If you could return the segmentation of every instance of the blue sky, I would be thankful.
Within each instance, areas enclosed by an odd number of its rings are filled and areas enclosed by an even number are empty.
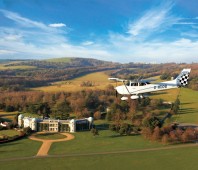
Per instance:
[[[124,63],[129,62],[152,62],[156,63],[173,62],[179,63],[184,62],[190,63],[193,62],[198,62],[198,5],[197,0],[117,0],[26,0],[0,0],[0,59],[40,59],[60,57],[80,57],[93,58],[111,61],[116,61]]]

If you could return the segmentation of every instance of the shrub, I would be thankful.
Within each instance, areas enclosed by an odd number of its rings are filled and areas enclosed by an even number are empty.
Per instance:
[[[23,128],[23,132],[27,135],[29,135],[33,132],[32,131],[30,127],[25,127],[27,128]]]
[[[94,136],[99,135],[98,129],[94,128],[93,129],[92,127],[91,132],[93,135]]]

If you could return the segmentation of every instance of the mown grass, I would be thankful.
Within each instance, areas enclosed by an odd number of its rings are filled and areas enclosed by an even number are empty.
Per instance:
[[[180,105],[180,109],[178,114],[173,116],[173,121],[177,121],[180,123],[194,123],[198,124],[198,91],[195,91],[190,89],[184,88],[180,88],[182,89],[175,89],[169,90],[162,92],[154,93],[156,94],[150,97],[154,99],[158,99],[160,98],[166,101],[174,102],[178,95],[181,104]]]
[[[2,135],[3,137],[5,135],[11,137],[19,134],[19,132],[14,130],[1,130],[0,133],[0,139]]]
[[[93,135],[90,131],[86,132],[79,132],[74,134],[76,138],[70,141],[57,143],[53,143],[51,148],[49,152],[49,154],[57,154],[78,153],[83,153],[102,152],[115,151],[124,150],[145,148],[162,147],[163,145],[159,143],[151,142],[147,140],[146,140],[141,136],[121,136],[118,134],[109,130],[99,130],[99,135],[97,136],[93,136]]]
[[[165,150],[150,151],[144,152],[116,154],[87,156],[78,156],[58,158],[46,158],[40,159],[40,158],[22,161],[6,161],[5,163],[1,163],[1,168],[8,169],[15,167],[15,169],[26,169],[28,165],[28,169],[68,169],[76,170],[85,168],[88,169],[112,169],[116,170],[125,169],[135,169],[140,170],[144,169],[153,170],[157,169],[166,170],[185,169],[196,170],[198,165],[197,158],[198,147],[190,147],[186,148],[181,148]],[[103,152],[139,149],[166,147],[159,143],[155,143],[144,140],[144,138],[140,136],[119,136],[115,133],[108,130],[99,130],[99,136],[94,136],[89,132],[83,132],[75,133],[75,139],[70,141],[65,142],[53,143],[49,153],[54,155],[65,154]],[[174,116],[180,122],[198,123],[198,92],[183,87],[180,92],[176,89],[168,91],[152,96],[152,98],[161,98],[167,101],[174,101],[179,93],[180,94],[179,98],[181,102],[181,108],[179,116]],[[36,141],[31,141],[28,139],[22,139],[22,140],[0,145],[0,159],[15,157],[19,157],[36,155],[41,143]],[[104,123],[100,121],[96,124]]]
[[[58,133],[47,133],[43,134],[38,134],[34,136],[37,138],[47,140],[49,140],[62,139],[66,138],[66,136]]]
[[[18,111],[12,112],[10,112],[0,111],[0,118],[2,116],[6,116],[18,114]]]
[[[59,169],[80,170],[84,169],[91,170],[91,169],[98,170],[121,170],[119,169],[126,170],[130,169],[141,170],[173,170],[179,169],[182,170],[197,170],[198,163],[197,158],[198,147],[193,147],[189,148],[180,148],[168,150],[163,150],[142,152],[132,153],[116,154],[102,155],[80,156],[76,156],[56,158],[41,158],[25,160],[16,160],[1,162],[1,169],[27,169],[31,170],[38,169],[36,170],[49,169]]]
[[[0,111],[0,118],[4,120],[5,121],[9,121],[9,122],[13,120],[15,115],[19,112],[8,112]]]
[[[0,144],[0,161],[1,159],[10,158],[14,158],[28,156],[33,156],[37,154],[38,150],[40,147],[42,143],[42,142],[35,141],[28,139],[26,137],[12,142],[11,142]],[[2,166],[2,163],[1,164]]]
[[[189,89],[181,89],[181,92],[179,98],[181,102],[180,109],[179,113],[177,117],[178,121],[181,122],[194,123],[198,124],[198,91],[194,91]]]
[[[178,89],[174,89],[163,91],[159,91],[151,94],[153,95],[149,96],[152,98],[150,99],[160,99],[160,98],[164,100],[164,101],[173,102],[176,100],[178,93],[179,95],[179,90],[181,93],[180,89],[176,88]]]
[[[72,80],[57,82],[50,86],[46,86],[37,88],[33,88],[33,90],[37,90],[47,92],[55,92],[59,91],[74,92],[83,90],[88,89],[96,90],[97,89],[105,89],[107,85],[111,83],[108,79],[108,75],[107,75],[103,72],[97,72],[89,74],[73,79],[74,80]],[[90,81],[94,83],[95,85],[91,87],[83,87],[81,86],[82,82],[87,82],[85,81]]]
[[[19,161],[11,161],[1,164],[1,168],[11,169],[13,166],[17,169],[25,169],[28,165],[28,169],[43,169],[44,166],[47,169],[80,169],[84,168],[89,169],[122,169],[155,169],[160,169],[164,170],[168,169],[172,170],[179,169],[190,169],[192,170],[197,169],[198,164],[197,161],[197,155],[198,147],[194,147],[192,148],[180,148],[168,150],[163,150],[142,152],[118,154],[86,156],[78,156],[58,158],[32,159],[33,160]],[[144,138],[140,136],[119,136],[115,133],[108,130],[99,130],[99,136],[94,136],[89,132],[83,132],[75,133],[75,139],[70,141],[56,143],[52,144],[49,154],[57,155],[60,154],[86,153],[101,152],[116,151],[136,149],[157,148],[162,147],[166,147],[159,143],[155,143],[144,140]],[[181,103],[180,108],[181,108],[178,115],[172,117],[179,122],[194,123],[198,123],[198,92],[183,87],[180,91],[177,89],[161,92],[150,97],[157,99],[161,98],[167,101],[174,102],[178,94]],[[0,145],[0,159],[14,157],[19,157],[36,155],[37,152],[41,143],[35,141],[31,141],[27,139],[22,139],[24,140],[16,141],[11,143]],[[84,79],[84,75],[80,80]],[[90,76],[88,80],[91,80]],[[100,122],[96,124],[102,123]]]

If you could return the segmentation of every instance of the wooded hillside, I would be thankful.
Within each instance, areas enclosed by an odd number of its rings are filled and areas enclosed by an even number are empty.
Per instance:
[[[2,66],[2,69],[0,69],[0,91],[20,91],[27,90],[28,88],[45,86],[49,85],[54,82],[68,80],[90,73],[94,72],[103,71],[107,71],[108,75],[114,77],[129,79],[140,78],[146,78],[156,76],[161,76],[162,79],[169,79],[178,75],[183,68],[191,68],[192,70],[190,77],[191,81],[189,87],[196,90],[198,89],[197,81],[198,73],[198,64],[184,64],[186,63],[178,64],[174,63],[158,64],[153,64],[133,63],[123,64],[92,59],[86,58],[57,58],[59,59],[39,60],[0,60],[0,66]]]

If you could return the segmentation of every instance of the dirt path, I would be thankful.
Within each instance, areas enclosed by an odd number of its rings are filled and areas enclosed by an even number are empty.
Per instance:
[[[36,133],[31,136],[29,136],[29,139],[37,141],[39,141],[43,142],[43,143],[38,152],[36,156],[47,156],[48,154],[48,152],[53,142],[59,142],[66,141],[74,139],[74,136],[72,134],[66,133],[59,133],[66,136],[66,138],[53,140],[48,140],[36,138],[35,135],[40,134],[44,134],[47,132],[39,132],[37,133]]]

